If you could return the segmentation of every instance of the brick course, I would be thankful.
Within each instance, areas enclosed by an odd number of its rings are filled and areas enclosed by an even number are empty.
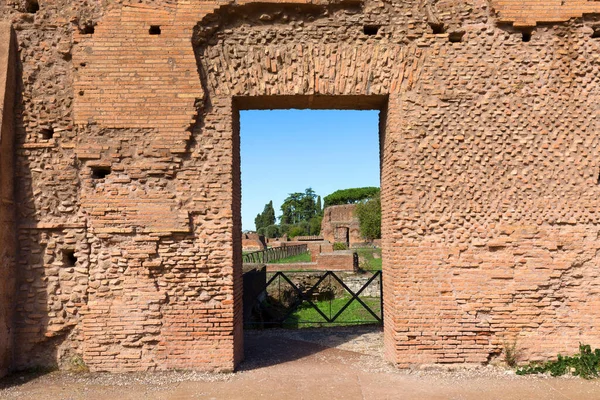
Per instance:
[[[92,4],[71,0],[41,3],[37,14],[25,13],[25,2],[0,0],[1,20],[13,22],[19,47],[22,96],[15,106],[16,208],[19,251],[17,268],[0,264],[17,279],[14,368],[58,364],[66,368],[79,357],[95,372],[180,368],[230,371],[243,357],[242,329],[239,140],[239,108],[347,108],[380,110],[381,179],[386,358],[402,366],[427,363],[485,363],[501,354],[504,342],[517,339],[526,359],[541,359],[576,350],[579,341],[599,346],[600,315],[597,310],[599,233],[598,142],[595,138],[599,72],[596,60],[600,44],[592,35],[598,24],[598,2],[558,1],[441,1],[424,9],[419,2],[310,4],[303,2],[266,4],[180,1]],[[528,43],[520,33],[539,22],[554,22],[536,26]],[[364,25],[380,27],[375,35],[366,35]],[[431,23],[441,23],[444,29],[435,35]],[[150,35],[150,26],[160,26],[161,35]],[[0,236],[4,250],[11,239]]]

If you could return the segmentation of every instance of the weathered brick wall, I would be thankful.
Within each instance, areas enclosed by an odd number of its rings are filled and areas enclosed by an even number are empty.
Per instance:
[[[7,373],[12,365],[13,339],[13,309],[15,286],[15,264],[16,248],[14,186],[14,104],[16,100],[17,86],[17,79],[16,49],[11,24],[0,21],[0,377]]]
[[[354,258],[353,253],[350,249],[345,251],[337,251],[329,253],[320,253],[317,257],[317,268],[321,270],[339,270],[354,271]]]
[[[516,26],[534,26],[538,23],[561,22],[565,22],[572,18],[580,18],[586,14],[600,13],[600,6],[597,1],[593,0],[496,0],[491,2],[492,6],[497,12],[499,16],[498,21],[510,23]]]
[[[104,6],[69,0],[41,3],[38,12],[27,12],[26,2],[0,1],[1,20],[13,21],[20,51],[22,94],[15,113],[18,238],[15,367],[77,363],[82,359],[93,370],[113,371],[173,368],[231,370],[242,357],[241,240],[240,236],[239,108],[380,108],[386,355],[399,365],[440,362],[485,362],[499,354],[505,341],[515,340],[531,360],[575,350],[580,341],[600,345],[594,333],[600,326],[596,295],[600,281],[596,273],[599,229],[598,143],[595,136],[598,99],[596,17],[577,18],[599,3],[566,0],[555,18],[556,2],[438,0],[433,8],[421,8],[420,2],[317,5],[228,5],[224,2],[148,1],[131,5],[107,2]],[[518,29],[538,22],[562,22],[536,27],[527,43]],[[380,26],[373,36],[365,26]]]
[[[332,206],[325,208],[321,228],[321,234],[325,239],[332,243],[339,242],[345,242],[348,240],[348,245],[364,242],[360,234],[360,224],[358,218],[355,214],[356,204],[349,204],[343,205]],[[347,231],[347,239],[346,236],[346,229]]]
[[[199,30],[201,52],[198,56],[211,99],[244,96],[290,95],[277,106],[303,106],[293,95],[314,94],[308,105],[319,109],[318,95],[326,96],[327,107],[342,108],[348,105],[335,96],[362,95],[349,101],[357,109],[369,95],[388,95],[383,147],[382,184],[384,188],[384,269],[386,273],[386,341],[388,358],[404,365],[413,363],[486,362],[499,355],[506,341],[517,340],[527,358],[543,358],[577,347],[579,340],[598,343],[592,329],[583,333],[581,326],[589,325],[595,304],[576,279],[583,279],[590,290],[599,283],[592,267],[598,246],[595,214],[598,170],[594,120],[586,116],[594,115],[595,71],[593,55],[599,43],[591,38],[593,21],[577,21],[565,26],[537,28],[530,43],[523,42],[521,32],[497,26],[484,4],[456,3],[449,3],[438,14],[444,21],[446,33],[433,34],[425,11],[397,8],[390,16],[373,4],[357,14],[347,9],[321,11],[306,7],[292,11],[244,10],[245,24],[237,27],[230,12],[208,32]],[[242,107],[274,107],[265,97],[239,101]],[[301,30],[292,22],[276,30],[265,28],[265,20],[278,27],[285,15],[302,21]],[[366,36],[360,28],[363,24],[382,25],[377,36]],[[567,317],[579,321],[576,326],[564,321]],[[579,287],[565,293],[563,287]]]
[[[266,264],[268,272],[305,270],[312,271],[326,271],[330,270],[337,271],[354,271],[353,252],[349,250],[324,253],[324,252],[314,254],[314,260],[310,262],[286,263],[280,264],[274,263]]]
[[[242,251],[252,251],[265,250],[267,247],[265,237],[256,233],[242,233]]]

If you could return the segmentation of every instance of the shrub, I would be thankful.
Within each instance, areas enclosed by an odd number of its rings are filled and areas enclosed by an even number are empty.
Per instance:
[[[516,367],[520,356],[520,351],[518,347],[517,348],[517,343],[516,338],[512,343],[506,342],[504,344],[504,360],[506,364],[510,367]]]
[[[309,220],[309,227],[310,235],[319,235],[321,231],[322,216],[319,215],[314,217]]]
[[[372,240],[381,238],[381,204],[379,196],[377,196],[357,205],[355,212],[359,220],[361,236],[367,240]]]
[[[591,346],[579,343],[579,353],[572,356],[563,357],[559,353],[557,360],[540,363],[534,362],[515,371],[519,375],[546,373],[548,372],[553,376],[560,376],[568,373],[587,379],[598,377],[598,372],[600,365],[600,349],[591,350]]]
[[[265,228],[263,228],[265,233],[263,234],[268,238],[275,238],[280,236],[280,230],[278,225],[273,225],[270,225]]]
[[[347,244],[343,242],[335,242],[333,245],[333,249],[334,251],[341,250],[347,250],[348,248]]]
[[[293,238],[297,236],[304,236],[306,235],[306,231],[305,230],[302,226],[298,225],[295,225],[291,227],[288,233],[289,238]]]

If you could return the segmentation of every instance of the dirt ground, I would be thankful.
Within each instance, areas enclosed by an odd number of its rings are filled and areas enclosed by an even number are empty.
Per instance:
[[[189,372],[162,372],[127,374],[81,374],[55,372],[46,374],[18,373],[0,381],[0,399],[96,399],[100,400],[155,399],[381,399],[578,399],[600,399],[600,381],[587,381],[579,378],[521,377],[510,371],[494,367],[462,368],[451,371],[433,370],[398,370],[383,361],[381,356],[382,334],[378,328],[354,328],[285,331],[281,330],[251,331],[246,334],[246,359],[237,373],[220,375]]]

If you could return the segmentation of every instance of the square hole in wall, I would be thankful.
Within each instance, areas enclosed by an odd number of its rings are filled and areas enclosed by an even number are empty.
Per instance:
[[[75,250],[73,249],[64,249],[63,252],[62,257],[63,265],[67,267],[74,267],[77,261],[77,257],[75,255]]]
[[[458,43],[462,42],[465,32],[463,31],[457,31],[449,33],[448,38],[449,42],[454,43]]]
[[[54,134],[54,129],[51,127],[45,127],[47,128],[42,128],[40,131],[41,139],[45,140],[49,140],[53,138]]]
[[[157,25],[151,25],[149,29],[149,34],[152,35],[160,35],[161,33],[161,27]]]
[[[363,33],[366,35],[370,36],[377,35],[378,32],[381,26],[379,25],[364,25],[363,28]]]
[[[110,167],[100,166],[94,166],[92,167],[91,168],[91,175],[92,179],[103,179],[111,173],[111,169]]]
[[[445,29],[446,31],[444,24],[440,22],[429,22],[429,25],[431,29],[433,34],[441,34],[445,33]]]
[[[79,27],[79,32],[82,34],[90,35],[95,33],[95,24],[92,22],[88,22],[83,25],[84,26]]]
[[[37,13],[38,10],[39,12],[40,7],[38,1],[36,0],[27,0],[25,6],[26,12],[29,13],[33,13],[31,14]]]

